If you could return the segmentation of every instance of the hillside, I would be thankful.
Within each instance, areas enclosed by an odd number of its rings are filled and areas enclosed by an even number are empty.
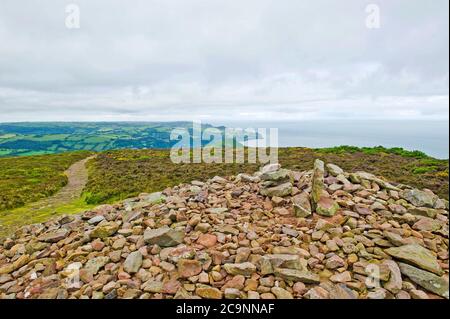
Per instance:
[[[77,122],[73,123],[65,122],[50,122],[48,123],[0,123],[0,156],[21,156],[59,153],[78,150],[99,151],[114,149],[170,148],[174,143],[170,141],[170,133],[175,128],[192,128],[192,122],[147,122],[143,123],[135,122],[95,122],[91,123]],[[212,126],[205,124],[204,128]]]
[[[210,178],[216,175],[223,176],[234,175],[243,172],[251,173],[257,170],[259,166],[254,164],[175,164],[171,162],[168,150],[117,150],[100,153],[95,160],[89,163],[90,178],[85,191],[88,202],[92,204],[106,203],[137,195],[141,192],[154,192],[169,186],[198,179]],[[328,149],[286,148],[279,148],[279,160],[283,167],[300,171],[305,170],[312,166],[314,160],[319,157],[326,161],[335,163],[350,171],[359,170],[370,171],[391,180],[421,188],[429,188],[441,197],[448,199],[448,160],[437,160],[418,152],[409,152],[399,149],[371,148],[362,149],[351,147],[339,147]]]
[[[77,215],[57,217],[48,222],[23,227],[10,238],[2,241],[0,247],[0,298],[37,299],[91,298],[96,299],[136,298],[143,299],[238,299],[426,299],[449,298],[448,271],[448,201],[441,199],[430,191],[411,188],[362,171],[344,171],[338,166],[317,159],[307,171],[288,170],[276,165],[269,165],[254,173],[227,177],[215,177],[178,185],[158,193],[143,194],[114,205],[104,205]]]
[[[231,176],[242,172],[251,173],[259,169],[259,164],[173,164],[170,160],[168,150],[116,150],[96,153],[96,158],[82,164],[87,166],[87,184],[83,184],[79,190],[72,192],[65,173],[69,166],[79,162],[94,153],[86,152],[65,153],[54,155],[29,156],[9,158],[0,158],[0,207],[0,238],[22,225],[42,222],[56,215],[78,213],[104,203],[113,203],[126,198],[136,196],[143,192],[152,193],[182,183],[218,176]],[[441,197],[448,200],[448,161],[433,159],[420,152],[410,152],[399,149],[338,147],[329,149],[283,148],[279,150],[279,161],[287,168],[300,171],[308,169],[316,158],[321,158],[338,164],[348,171],[365,170],[398,182],[415,187],[430,189]]]

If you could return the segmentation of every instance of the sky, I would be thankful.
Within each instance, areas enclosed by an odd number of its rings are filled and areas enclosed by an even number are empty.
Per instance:
[[[0,122],[27,121],[122,121],[215,120],[312,120],[317,119],[448,120],[449,116],[449,2],[445,0],[318,0],[312,1],[290,0],[90,0],[56,1],[52,0],[0,0]],[[79,29],[72,8],[74,3],[79,11]]]

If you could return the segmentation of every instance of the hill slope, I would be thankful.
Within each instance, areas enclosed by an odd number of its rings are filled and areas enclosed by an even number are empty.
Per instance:
[[[258,170],[259,164],[175,164],[171,162],[169,152],[165,150],[118,150],[100,153],[97,158],[89,164],[90,178],[85,190],[88,202],[94,204],[104,203],[137,195],[141,192],[152,192],[184,182],[212,177],[216,175],[226,176],[244,172],[250,173]],[[320,157],[327,161],[335,163],[350,171],[357,170],[365,170],[398,182],[422,188],[429,188],[441,197],[448,199],[448,161],[429,158],[425,154],[379,148],[360,149],[356,148],[341,147],[328,149],[286,148],[279,149],[279,160],[283,167],[298,170],[305,170],[312,166],[314,159]]]
[[[0,298],[89,298],[96,299],[135,298],[145,299],[200,298],[288,299],[295,298],[326,299],[408,299],[449,298],[448,273],[448,203],[429,191],[422,191],[386,181],[367,172],[348,173],[335,165],[326,165],[317,159],[311,171],[291,171],[272,165],[252,175],[243,174],[227,178],[219,177],[177,186],[160,193],[144,194],[115,205],[104,205],[79,215],[58,217],[46,223],[24,227],[12,238],[4,240],[0,246]],[[373,286],[366,280],[375,268],[378,275]]]

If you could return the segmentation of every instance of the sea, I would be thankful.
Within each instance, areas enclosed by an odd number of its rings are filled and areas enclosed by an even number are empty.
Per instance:
[[[321,120],[297,121],[207,121],[213,125],[221,125],[233,128],[240,128],[265,129],[268,133],[270,128],[278,128],[278,146],[283,147],[301,147],[318,148],[348,145],[362,147],[384,146],[388,148],[399,147],[409,150],[418,150],[438,159],[449,159],[449,120],[403,120],[357,120]],[[250,140],[249,145],[253,145]]]

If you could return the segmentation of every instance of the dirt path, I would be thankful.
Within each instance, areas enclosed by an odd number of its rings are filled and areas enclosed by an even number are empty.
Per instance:
[[[95,155],[77,162],[70,166],[65,172],[68,179],[67,185],[51,196],[38,201],[13,210],[0,213],[0,239],[21,226],[45,221],[54,215],[68,213],[79,212],[89,207],[84,203],[79,203],[80,197],[85,186],[88,180],[88,172],[85,164],[96,156]]]
[[[59,206],[67,204],[80,197],[85,186],[88,180],[88,172],[85,164],[96,156],[92,156],[77,162],[70,166],[65,172],[68,179],[68,184],[65,186],[55,194],[47,198],[42,199],[34,203],[29,204],[28,208],[32,210],[38,210],[46,208],[55,208]]]

